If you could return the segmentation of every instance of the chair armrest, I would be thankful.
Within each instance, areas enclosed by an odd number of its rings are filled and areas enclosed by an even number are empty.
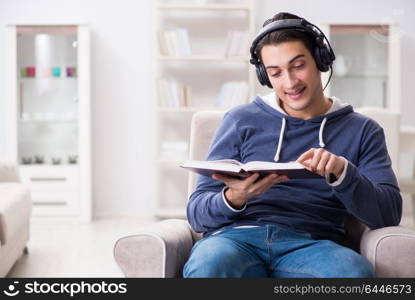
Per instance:
[[[1,199],[0,204],[0,244],[3,245],[9,241],[11,237],[18,236],[22,226],[28,226],[30,219],[32,207],[32,204],[28,187],[22,184],[12,182],[10,183],[0,183],[0,190]]]
[[[17,182],[21,181],[19,179],[18,168],[16,164],[16,163],[11,162],[7,161],[0,161],[0,182]]]
[[[415,277],[415,257],[413,254],[415,247],[415,231],[399,226],[394,226],[373,230],[368,230],[363,234],[360,245],[360,253],[364,256],[371,262],[375,269],[377,276],[382,277]]]
[[[161,221],[150,225],[136,233],[119,238],[114,247],[114,256],[115,260],[126,277],[181,277],[183,267],[188,258],[194,242],[190,225],[184,220],[169,219],[169,220]]]

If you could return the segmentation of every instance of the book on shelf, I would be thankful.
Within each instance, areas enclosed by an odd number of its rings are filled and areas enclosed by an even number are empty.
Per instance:
[[[246,163],[242,163],[236,160],[230,159],[226,159],[222,160],[203,161],[193,160],[186,160],[179,166],[204,176],[211,177],[213,173],[217,173],[243,179],[255,173],[259,173],[261,177],[263,177],[273,173],[281,175],[286,175],[290,179],[302,179],[323,178],[323,177],[310,171],[303,165],[297,162],[279,163],[263,161],[253,161]]]
[[[249,92],[248,83],[245,81],[237,81],[233,82],[227,82],[221,85],[219,93],[216,102],[216,107],[224,109],[228,109],[237,105],[242,104],[247,102]]]
[[[177,29],[159,31],[158,36],[160,51],[161,55],[174,56],[191,56],[192,52],[190,44],[190,41],[187,29],[183,28],[175,28]]]
[[[236,56],[244,56],[248,55],[248,52],[250,44],[250,36],[249,32],[245,31],[230,31],[228,34],[226,44],[225,52],[225,56],[229,57]]]
[[[192,95],[192,90],[190,86],[186,86],[179,84],[176,80],[170,79],[162,78],[158,80],[158,91],[160,102],[160,106],[165,107],[177,108],[182,107],[189,107],[192,103],[191,99]]]

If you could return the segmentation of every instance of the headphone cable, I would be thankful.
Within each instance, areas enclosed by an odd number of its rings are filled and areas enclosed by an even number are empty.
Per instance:
[[[323,93],[324,91],[328,85],[331,79],[333,73],[333,69],[331,65],[330,68],[330,74],[327,82],[324,88],[323,89]]]

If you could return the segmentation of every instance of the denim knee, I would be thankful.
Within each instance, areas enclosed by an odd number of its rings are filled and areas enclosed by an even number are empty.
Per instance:
[[[236,243],[229,239],[216,236],[212,236],[197,242],[191,252],[190,257],[183,269],[183,277],[187,278],[191,277],[200,278],[204,278],[208,277],[212,278],[223,277],[265,277],[266,273],[261,262],[250,255]]]
[[[326,268],[322,268],[321,277],[339,277],[362,278],[370,278],[376,276],[374,269],[370,262],[367,259],[356,252],[350,249],[342,247],[337,248],[339,249],[333,251],[333,253],[328,253],[329,258],[328,259],[329,261]]]
[[[224,266],[226,261],[226,256],[231,255],[233,251],[232,247],[226,246],[226,242],[216,238],[210,237],[205,240],[201,240],[197,242],[191,252],[190,257],[184,267],[183,274],[184,277],[223,277],[225,271],[226,271]]]

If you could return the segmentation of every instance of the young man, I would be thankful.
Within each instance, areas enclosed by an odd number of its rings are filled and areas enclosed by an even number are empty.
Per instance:
[[[398,225],[401,217],[402,201],[397,183],[386,148],[383,130],[376,122],[353,111],[352,107],[334,97],[328,98],[324,96],[320,73],[330,68],[335,56],[328,42],[318,28],[294,15],[286,13],[279,13],[265,23],[263,29],[254,40],[251,50],[252,61],[256,66],[260,82],[273,88],[273,93],[263,97],[258,97],[251,103],[237,107],[227,112],[217,132],[207,156],[207,160],[234,159],[242,162],[257,161],[277,161],[281,162],[298,161],[323,177],[319,179],[291,179],[273,174],[261,179],[257,173],[243,180],[239,180],[215,173],[212,178],[200,176],[195,191],[190,197],[187,208],[188,220],[195,231],[204,233],[204,238],[196,243],[184,268],[183,277],[371,277],[375,275],[372,267],[366,259],[351,249],[340,245],[344,239],[344,220],[350,214],[371,228]]]

